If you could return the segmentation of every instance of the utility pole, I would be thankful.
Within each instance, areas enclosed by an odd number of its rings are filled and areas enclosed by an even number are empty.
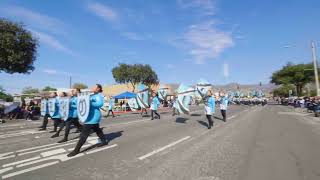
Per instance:
[[[313,40],[311,43],[312,53],[314,68],[315,80],[316,88],[317,96],[320,96],[320,89],[319,85],[318,70],[317,59],[316,50],[316,46]]]
[[[69,83],[69,87],[71,90],[72,86],[72,76],[70,76]]]

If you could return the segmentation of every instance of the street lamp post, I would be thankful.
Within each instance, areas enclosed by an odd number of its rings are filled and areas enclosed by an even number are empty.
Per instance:
[[[317,60],[316,53],[316,46],[314,42],[312,40],[311,45],[312,51],[313,63],[314,67],[315,81],[317,96],[320,96],[320,89],[319,85],[318,70]]]

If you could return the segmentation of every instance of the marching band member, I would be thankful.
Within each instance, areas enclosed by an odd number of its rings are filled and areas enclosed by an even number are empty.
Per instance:
[[[210,128],[213,127],[214,121],[213,123],[212,116],[215,112],[215,100],[213,96],[212,90],[208,90],[207,95],[204,99],[205,109],[206,116],[208,121],[208,129],[212,129]]]
[[[227,119],[226,115],[227,117],[226,110],[227,112],[228,102],[229,100],[228,99],[222,91],[220,94],[220,106],[221,114],[223,118],[223,120],[225,123]]]
[[[44,97],[43,100],[46,100],[46,105],[45,103],[46,108],[46,112],[44,117],[43,118],[43,122],[42,126],[38,127],[40,128],[39,131],[45,131],[47,127],[49,117],[50,117],[49,113],[48,102],[48,97]]]
[[[60,110],[60,106],[59,109],[60,122],[58,132],[57,130],[55,134],[50,137],[52,138],[59,137],[59,135],[61,131],[64,127],[65,125],[65,121],[61,120]],[[58,95],[61,97],[67,97],[67,93],[66,92],[62,92]],[[58,103],[59,105],[59,102]]]
[[[180,115],[180,113],[176,107],[178,105],[177,102],[177,96],[175,96],[173,97],[172,106],[173,112],[172,116],[179,115]]]
[[[157,112],[158,107],[160,106],[160,102],[157,96],[156,92],[153,91],[152,94],[151,107],[150,105],[151,113],[151,120],[155,119],[154,118],[154,114],[155,114],[159,117],[157,118],[160,119],[160,116]]]
[[[107,145],[107,142],[103,132],[99,125],[101,119],[101,115],[100,108],[103,106],[104,102],[104,98],[102,94],[102,87],[100,84],[96,84],[92,89],[92,90],[94,94],[90,96],[90,107],[89,114],[87,119],[84,123],[83,127],[81,131],[80,138],[75,148],[72,152],[68,154],[68,158],[76,155],[79,153],[82,146],[86,141],[89,135],[91,130],[93,130],[97,135],[100,139],[101,143],[97,146],[102,146]]]
[[[51,118],[54,122],[54,130],[52,131],[50,131],[50,133],[57,132],[57,129],[59,125],[61,122],[61,117],[59,111],[59,101],[57,95],[57,94],[58,93],[54,92],[50,95],[52,96],[50,97],[55,99],[54,107],[55,105],[55,111],[52,117]]]
[[[68,136],[71,128],[71,124],[75,125],[77,128],[77,133],[79,130],[80,132],[82,127],[80,123],[79,123],[77,111],[77,96],[80,92],[81,94],[81,90],[77,88],[76,90],[72,90],[71,93],[71,98],[69,104],[69,116],[65,123],[66,129],[65,127],[65,131],[64,138],[57,143],[61,143],[69,141],[68,140]]]
[[[109,103],[108,112],[106,118],[110,115],[111,112],[112,114],[113,119],[115,116],[113,111],[114,101],[113,97],[111,95],[109,98]]]

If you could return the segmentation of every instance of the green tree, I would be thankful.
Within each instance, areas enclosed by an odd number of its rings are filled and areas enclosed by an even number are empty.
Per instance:
[[[1,85],[0,87],[0,99],[5,100],[7,102],[12,102],[13,100],[13,96],[9,95],[11,94],[6,93],[3,87]]]
[[[306,84],[312,82],[314,79],[313,69],[313,65],[311,64],[298,64],[296,65],[289,63],[281,69],[273,73],[271,79],[271,83],[273,83],[277,85],[286,85],[291,84],[295,86],[297,91],[298,96],[302,95],[303,89]]]
[[[156,84],[158,83],[158,79],[157,75],[152,69],[150,65],[136,64],[132,65],[124,64],[119,64],[118,66],[113,68],[112,71],[113,76],[116,82],[122,84],[126,83],[130,83],[131,84],[133,88],[133,93],[135,90],[135,88],[137,84],[142,83],[146,85],[150,88],[151,85]]]
[[[285,84],[287,85],[282,85],[279,87],[273,90],[273,96],[287,97],[289,96],[289,92],[290,90],[294,93],[291,95],[295,95],[296,94],[295,89],[296,89],[294,85]]]
[[[87,89],[88,87],[88,86],[82,83],[74,83],[72,87],[74,89]]]
[[[38,40],[32,36],[32,35],[29,31],[25,30],[24,25],[16,23],[0,18],[0,72],[4,72],[12,74],[15,73],[29,73],[34,70],[33,64],[36,59],[36,52],[38,45]]]
[[[36,94],[40,93],[39,92],[39,89],[35,88],[33,88],[30,86],[23,88],[22,93],[23,94],[31,95]]]
[[[49,86],[47,86],[43,88],[42,91],[57,91],[57,89]]]

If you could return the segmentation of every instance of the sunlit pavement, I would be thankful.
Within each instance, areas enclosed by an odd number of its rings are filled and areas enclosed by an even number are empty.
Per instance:
[[[102,124],[103,130],[109,142],[108,146],[100,147],[94,147],[97,142],[96,134],[90,136],[79,155],[72,158],[66,156],[74,147],[77,141],[77,134],[72,130],[68,142],[60,144],[55,143],[63,138],[63,131],[58,138],[51,139],[49,131],[39,132],[37,128],[42,121],[29,122],[21,121],[8,122],[0,125],[0,178],[5,179],[27,179],[38,180],[63,179],[67,180],[74,179],[136,179],[155,180],[159,179],[168,180],[186,179],[233,180],[237,179],[244,180],[300,180],[304,179],[313,180],[320,180],[320,120],[296,111],[291,108],[277,105],[268,105],[264,106],[231,106],[228,113],[228,122],[220,121],[221,115],[217,109],[216,113],[215,124],[211,130],[207,130],[207,121],[204,115],[203,107],[191,107],[192,114],[172,117],[170,110],[161,112],[161,119],[150,120],[149,116],[142,117],[138,114],[132,113],[104,119]]]

